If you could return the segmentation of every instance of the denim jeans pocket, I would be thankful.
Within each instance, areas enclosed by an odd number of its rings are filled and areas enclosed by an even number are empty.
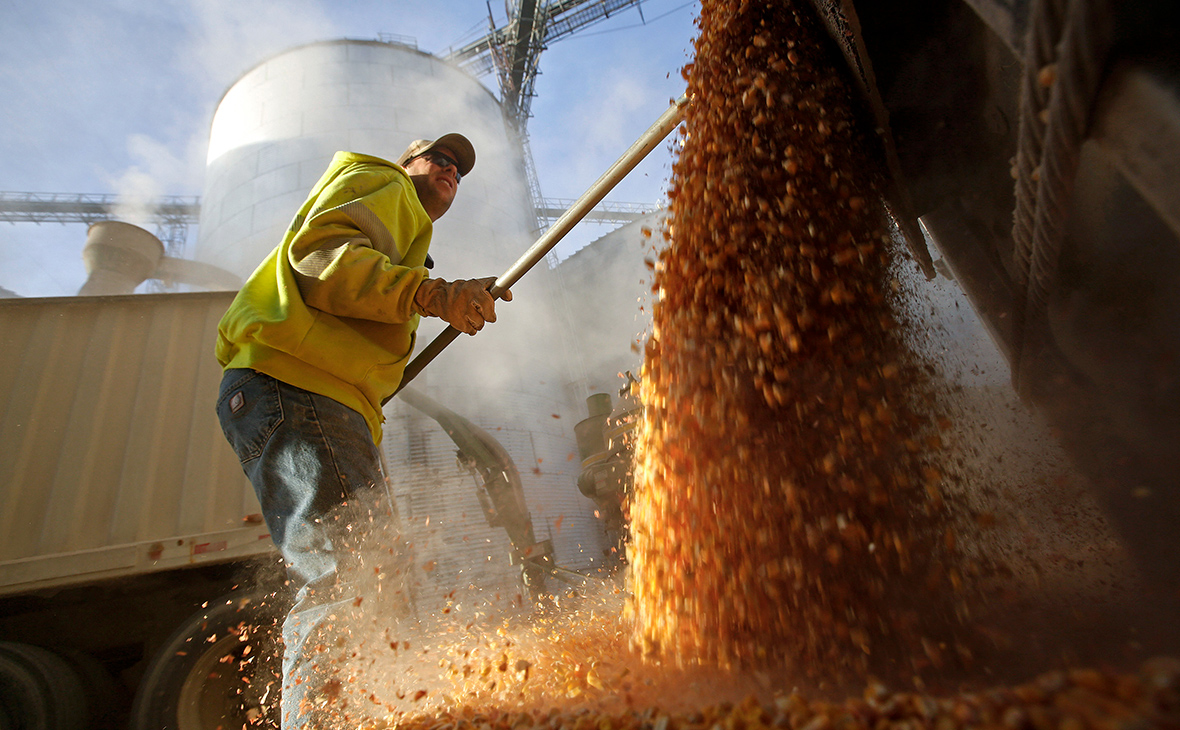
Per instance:
[[[248,369],[230,369],[223,376],[216,408],[224,435],[243,464],[260,456],[269,438],[283,421],[284,416],[278,381],[270,377]]]

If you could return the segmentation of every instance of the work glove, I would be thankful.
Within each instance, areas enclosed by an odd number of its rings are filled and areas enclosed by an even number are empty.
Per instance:
[[[496,322],[494,299],[487,290],[496,282],[495,276],[473,280],[457,280],[450,282],[440,279],[427,279],[422,282],[414,296],[414,311],[423,316],[439,317],[456,329],[472,336],[481,329],[486,322]],[[511,301],[511,292],[506,289],[500,297],[506,301]]]

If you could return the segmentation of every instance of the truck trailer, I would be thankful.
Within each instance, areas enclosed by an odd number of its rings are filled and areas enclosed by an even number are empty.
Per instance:
[[[255,576],[266,575],[281,587],[282,568],[252,489],[221,433],[213,407],[221,372],[212,352],[217,323],[233,298],[230,292],[0,300],[1,393],[0,498],[0,659],[6,676],[20,691],[6,692],[9,727],[107,727],[121,721],[141,684],[149,695],[177,697],[182,689],[194,690],[189,670],[200,663],[204,639],[225,633],[239,622],[217,617],[246,608],[256,591]],[[192,651],[172,648],[152,671],[159,682],[144,680],[156,656],[176,642],[196,646]]]
[[[1119,3],[1102,0],[924,0],[904,6],[849,0],[811,0],[863,101],[866,123],[875,131],[889,179],[888,204],[921,270],[956,279],[1007,359],[1015,391],[1057,430],[1061,441],[1090,481],[1142,568],[1170,596],[1180,587],[1180,491],[1175,487],[1180,462],[1180,114],[1180,5],[1153,0]]]

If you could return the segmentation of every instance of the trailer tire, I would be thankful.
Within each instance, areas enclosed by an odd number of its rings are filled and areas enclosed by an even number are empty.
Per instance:
[[[185,621],[155,655],[140,684],[132,708],[130,730],[214,730],[218,727],[262,729],[279,728],[278,700],[281,683],[281,623],[284,612],[269,595],[260,594],[231,594],[214,601]]]
[[[47,649],[17,642],[0,642],[0,730],[75,730],[91,726],[91,714],[82,680],[75,668],[64,658]]]

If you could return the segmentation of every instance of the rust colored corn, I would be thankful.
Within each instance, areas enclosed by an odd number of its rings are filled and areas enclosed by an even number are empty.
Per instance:
[[[893,320],[888,293],[895,251],[879,204],[876,158],[857,131],[850,87],[831,70],[837,67],[810,15],[788,3],[704,0],[693,62],[684,71],[692,99],[669,192],[671,212],[653,281],[658,300],[645,356],[642,396],[648,416],[640,440],[632,521],[632,609],[642,650],[683,664],[788,665],[818,676],[862,672],[879,659],[915,673],[934,661],[928,651],[955,622],[954,595],[947,574],[954,542],[944,537],[936,460],[920,375]]]
[[[547,707],[523,707],[512,701],[499,706],[454,702],[439,710],[427,713],[401,713],[380,719],[365,719],[360,707],[350,722],[344,711],[339,727],[360,730],[529,730],[710,730],[714,728],[744,728],[748,730],[873,730],[880,728],[959,730],[984,727],[1005,730],[1113,728],[1174,728],[1180,725],[1180,661],[1160,657],[1144,663],[1138,672],[1123,674],[1092,672],[1092,677],[1077,677],[1074,672],[1049,672],[1020,685],[995,687],[982,691],[933,696],[911,692],[891,692],[878,682],[869,682],[862,694],[840,701],[812,698],[794,691],[781,691],[764,700],[751,695],[739,702],[720,702],[682,711],[653,706],[610,710],[590,702],[577,705],[558,701]],[[592,669],[570,684],[600,695],[619,691],[617,687],[596,688]],[[575,689],[569,695],[582,695],[581,689]]]

